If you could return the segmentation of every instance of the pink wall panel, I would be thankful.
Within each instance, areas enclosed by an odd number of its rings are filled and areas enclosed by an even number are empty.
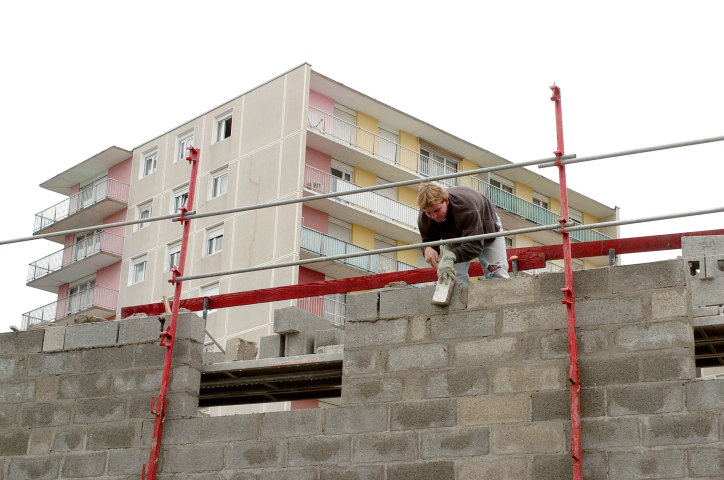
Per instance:
[[[304,226],[313,230],[326,234],[328,233],[328,214],[304,205],[302,207],[302,215],[304,219]]]
[[[331,156],[318,151],[307,147],[306,150],[305,160],[305,164],[327,173],[331,173]]]
[[[132,158],[130,158],[116,165],[109,168],[108,175],[109,178],[112,178],[127,184],[130,184],[132,164]]]
[[[77,184],[72,187],[71,188],[70,196],[71,196],[79,192],[80,190],[80,184]]]
[[[334,100],[315,91],[310,90],[309,95],[309,105],[325,112],[331,115],[334,115],[334,108],[335,102]]]
[[[68,296],[69,286],[69,284],[64,284],[59,287],[58,294],[58,300],[60,300]],[[60,305],[58,307],[60,310]]]
[[[127,210],[122,210],[103,219],[103,224],[121,222],[125,221],[127,217]],[[125,227],[121,226],[122,227],[115,227],[109,228],[104,230],[116,235],[123,236],[125,235]]]
[[[97,271],[96,276],[96,284],[110,289],[118,291],[120,286],[121,268],[122,263],[120,261]]]
[[[325,280],[325,276],[323,273],[311,270],[307,268],[299,266],[299,277],[298,284],[312,283]]]

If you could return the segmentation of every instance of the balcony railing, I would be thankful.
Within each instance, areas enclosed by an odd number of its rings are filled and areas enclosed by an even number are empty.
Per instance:
[[[365,193],[347,195],[329,199],[342,203],[354,205],[389,218],[394,221],[405,224],[417,229],[418,209],[374,192],[363,192]],[[304,186],[308,189],[320,193],[327,193],[349,191],[362,188],[354,184],[343,180],[337,177],[305,164],[305,171]]]
[[[547,260],[545,268],[534,269],[528,270],[521,273],[532,275],[536,275],[542,273],[559,273],[564,272],[564,268]]]
[[[37,232],[84,209],[89,207],[105,199],[111,199],[123,202],[128,202],[129,185],[114,179],[109,178],[90,187],[86,188],[53,206],[36,214],[33,232]]]
[[[311,253],[322,256],[327,256],[365,252],[368,250],[311,229],[306,227],[302,227],[301,238],[301,248]],[[374,274],[417,269],[415,267],[405,263],[384,255],[369,255],[371,256],[357,257],[337,260],[335,261]]]
[[[87,290],[70,295],[57,301],[33,310],[22,315],[21,329],[26,330],[30,325],[44,321],[54,321],[62,319],[70,315],[76,314],[94,307],[101,308],[112,311],[116,311],[118,299],[118,291],[100,286],[95,286]]]
[[[346,294],[339,294],[337,295],[331,295],[311,297],[297,299],[297,307],[304,310],[326,319],[335,325],[344,326],[346,315]]]
[[[104,231],[95,234],[53,253],[30,264],[27,279],[27,284],[48,274],[59,270],[71,264],[89,257],[101,251],[117,255],[122,257],[123,249],[124,237]]]
[[[415,151],[402,146],[394,142],[316,108],[310,106],[308,114],[308,129],[332,138],[339,143],[358,149],[379,159],[384,162],[406,168],[421,176],[433,176],[457,172],[455,168],[445,165]],[[453,178],[441,181],[446,185],[451,186],[457,185],[457,179]]]

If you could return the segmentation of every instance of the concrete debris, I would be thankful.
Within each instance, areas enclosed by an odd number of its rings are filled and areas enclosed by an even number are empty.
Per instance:
[[[224,361],[228,362],[232,361],[247,360],[255,360],[257,356],[258,350],[257,343],[245,340],[237,337],[237,338],[228,339],[226,343]]]
[[[277,335],[260,338],[258,359],[281,357],[287,357],[312,354],[320,347],[335,344],[341,344],[343,340],[343,328],[335,326],[327,320],[297,307],[288,307],[274,311],[274,325],[273,330]]]
[[[202,365],[209,365],[217,363],[221,363],[225,361],[225,357],[224,353],[218,352],[203,352]]]
[[[139,312],[140,313],[135,313],[127,317],[128,319],[135,318],[144,318],[149,316],[145,313]]]
[[[76,316],[73,320],[72,324],[75,325],[85,324],[92,323],[105,322],[109,320],[103,318],[91,315],[81,314]]]
[[[61,326],[58,324],[53,322],[47,321],[43,321],[38,323],[32,324],[28,326],[27,330],[41,330],[43,329],[56,327]]]

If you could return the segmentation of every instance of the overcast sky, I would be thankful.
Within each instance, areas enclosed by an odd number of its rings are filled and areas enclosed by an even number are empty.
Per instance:
[[[562,89],[566,152],[583,156],[694,139],[724,135],[724,77],[721,66],[723,2],[577,2],[367,2],[348,6],[343,2],[152,2],[35,2],[5,2],[0,37],[2,68],[0,100],[4,189],[0,190],[3,239],[31,235],[34,214],[64,199],[61,195],[39,189],[38,184],[114,144],[129,150],[307,60],[314,70],[510,160],[522,161],[550,156],[555,147],[554,113],[549,87],[555,81]],[[620,206],[622,219],[723,206],[724,142],[570,166],[568,186],[609,206]],[[23,313],[56,300],[56,295],[24,286],[28,264],[59,249],[60,244],[42,240],[0,247],[0,332],[19,324]],[[724,214],[621,227],[623,237],[724,228]],[[680,250],[624,257],[624,264],[676,257]],[[550,168],[543,175],[557,175]]]

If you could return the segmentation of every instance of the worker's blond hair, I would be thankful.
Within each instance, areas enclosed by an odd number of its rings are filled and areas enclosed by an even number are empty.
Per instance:
[[[422,211],[432,206],[440,203],[449,198],[449,194],[443,186],[435,182],[425,182],[420,184],[420,186],[416,201],[418,206]]]

